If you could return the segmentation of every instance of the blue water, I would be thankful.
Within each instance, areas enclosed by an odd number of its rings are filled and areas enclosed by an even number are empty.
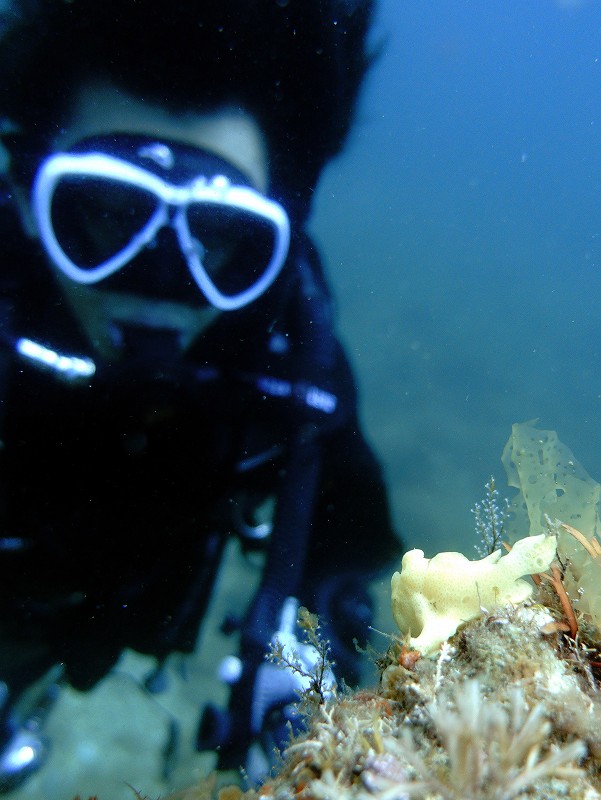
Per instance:
[[[505,479],[499,456],[514,423],[538,417],[542,428],[555,429],[591,474],[601,482],[601,341],[601,3],[542,0],[483,0],[476,2],[382,0],[373,39],[383,49],[367,80],[352,137],[342,156],[329,167],[320,185],[312,227],[322,247],[338,303],[339,326],[359,378],[365,427],[386,469],[396,524],[409,545],[423,547],[429,556],[441,547],[471,552],[473,526],[470,511],[490,473]]]
[[[472,508],[492,473],[502,487],[504,476],[500,455],[514,423],[539,417],[541,427],[554,429],[594,477],[601,478],[601,0],[382,0],[372,43],[382,49],[366,83],[351,138],[343,154],[327,168],[318,190],[311,227],[321,247],[338,306],[338,323],[360,384],[364,427],[386,470],[394,519],[407,547],[421,546],[429,557],[441,549],[459,549],[474,557]],[[233,588],[248,590],[250,565],[228,565],[199,653],[186,667],[177,657],[171,664],[169,693],[154,700],[131,683],[124,691],[125,665],[95,692],[68,696],[49,734],[55,745],[48,784],[61,787],[44,796],[64,797],[66,784],[85,797],[78,771],[83,768],[99,796],[131,796],[124,777],[145,793],[154,792],[142,758],[139,771],[124,776],[122,765],[135,748],[158,761],[163,749],[160,728],[172,713],[182,718],[182,742],[191,742],[204,696],[222,702],[223,689],[211,681],[216,660],[235,651],[235,645],[219,632],[221,619],[240,598]],[[177,764],[179,779],[199,768],[193,759]],[[380,615],[389,609],[389,581],[383,577]],[[136,681],[146,666],[134,658]],[[127,719],[115,719],[116,707],[124,707]],[[37,797],[35,784],[21,796]],[[98,768],[92,752],[103,754]],[[77,761],[85,750],[91,761]],[[390,620],[378,627],[394,630]]]

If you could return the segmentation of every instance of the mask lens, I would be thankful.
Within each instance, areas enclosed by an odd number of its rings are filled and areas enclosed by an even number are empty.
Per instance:
[[[156,208],[157,200],[152,194],[134,186],[109,179],[81,176],[64,176],[56,188],[52,199],[51,219],[56,238],[66,255],[82,270],[92,269],[101,265],[124,249],[135,235],[139,233],[148,222]]]
[[[273,256],[275,243],[275,232],[273,226],[263,218],[238,208],[230,209],[207,204],[197,203],[189,206],[187,212],[188,225],[192,239],[198,248],[199,256],[204,268],[216,287],[223,295],[234,296],[252,287],[264,274]]]

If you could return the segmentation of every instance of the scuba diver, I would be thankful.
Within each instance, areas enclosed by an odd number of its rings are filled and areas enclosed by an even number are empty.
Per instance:
[[[0,287],[0,510],[0,662],[0,790],[12,789],[42,763],[47,749],[42,728],[14,712],[25,690],[46,674],[86,691],[111,669],[125,646],[156,657],[160,665],[172,651],[192,652],[226,539],[237,534],[246,549],[265,552],[261,584],[241,619],[229,709],[204,708],[198,747],[219,747],[220,767],[247,765],[252,777],[260,775],[296,687],[293,675],[275,678],[263,656],[279,631],[295,638],[294,621],[299,603],[321,615],[332,646],[336,678],[358,679],[353,637],[365,638],[372,611],[366,583],[397,551],[381,470],[359,428],[354,378],[334,330],[332,304],[319,256],[305,229],[316,184],[324,165],[343,147],[368,59],[365,41],[373,11],[371,0],[190,0],[186,2],[77,0],[26,0],[10,5],[0,17],[2,80],[0,111],[5,163],[1,213],[3,265]]]

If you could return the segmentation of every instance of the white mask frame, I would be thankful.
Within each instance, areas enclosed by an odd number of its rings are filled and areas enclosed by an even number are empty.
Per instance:
[[[41,165],[36,175],[32,191],[32,205],[39,237],[54,266],[70,279],[81,284],[95,284],[120,270],[152,242],[160,229],[166,226],[173,228],[192,277],[208,302],[220,310],[236,310],[254,301],[267,290],[277,277],[287,258],[290,242],[290,223],[286,211],[280,204],[249,187],[232,184],[228,178],[219,174],[209,179],[201,175],[184,185],[173,185],[152,172],[123,159],[104,153],[90,152],[86,153],[58,153],[48,156]],[[139,188],[156,196],[157,207],[146,223],[119,252],[96,266],[84,269],[71,260],[57,239],[52,220],[52,202],[57,187],[62,179],[75,177],[101,178]],[[202,264],[202,243],[192,236],[187,217],[188,208],[194,204],[239,210],[269,224],[272,228],[274,237],[271,257],[261,276],[250,286],[237,294],[229,295],[220,291]],[[170,208],[176,212],[170,215]]]

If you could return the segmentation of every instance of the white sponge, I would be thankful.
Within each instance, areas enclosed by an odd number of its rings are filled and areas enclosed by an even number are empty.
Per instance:
[[[424,654],[432,653],[455,632],[461,624],[480,615],[483,609],[489,611],[494,607],[511,603],[519,603],[529,598],[533,587],[521,578],[525,575],[544,572],[555,558],[556,540],[554,536],[542,534],[518,540],[510,552],[502,557],[500,549],[481,560],[471,561],[459,552],[442,552],[430,559],[425,558],[423,550],[415,549],[407,552],[402,559],[401,573],[395,571],[391,581],[393,617],[401,632],[411,635],[410,646]]]

